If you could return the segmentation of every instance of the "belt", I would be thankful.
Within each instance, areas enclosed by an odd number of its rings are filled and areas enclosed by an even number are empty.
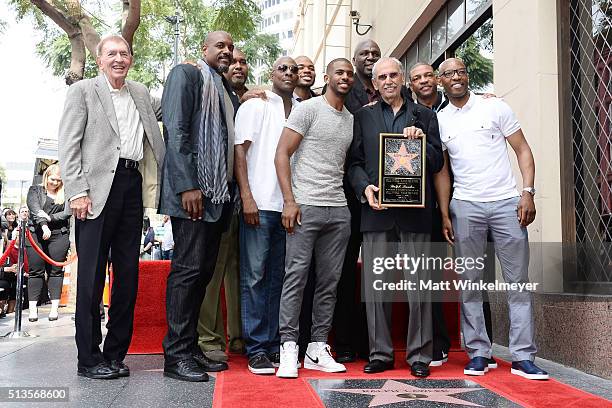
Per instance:
[[[139,165],[140,164],[136,161],[128,159],[122,158],[120,158],[118,163],[118,167],[124,167],[128,169],[138,169]]]

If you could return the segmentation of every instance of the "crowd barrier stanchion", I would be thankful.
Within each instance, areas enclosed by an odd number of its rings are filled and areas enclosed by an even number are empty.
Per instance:
[[[20,338],[37,337],[21,330],[21,324],[23,300],[23,286],[25,251],[27,221],[23,220],[20,220],[18,260],[17,282],[16,293],[15,317],[14,330],[5,336],[7,338]]]

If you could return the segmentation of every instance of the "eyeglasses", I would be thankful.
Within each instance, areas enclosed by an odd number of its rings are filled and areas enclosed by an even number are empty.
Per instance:
[[[281,72],[286,72],[288,68],[292,74],[297,74],[299,69],[298,66],[294,65],[281,64],[276,67],[277,70]]]
[[[448,79],[452,78],[456,73],[459,77],[463,77],[467,75],[467,71],[465,68],[463,69],[448,70],[441,73],[440,75]]]
[[[381,74],[377,76],[377,78],[379,81],[383,81],[387,79],[388,76],[391,79],[396,79],[401,74],[398,72],[390,72],[392,73],[385,74]]]

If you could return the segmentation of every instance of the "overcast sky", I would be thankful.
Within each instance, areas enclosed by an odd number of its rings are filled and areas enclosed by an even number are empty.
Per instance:
[[[57,130],[65,93],[67,88],[62,79],[53,76],[42,61],[35,55],[35,45],[40,35],[34,31],[28,20],[16,23],[15,14],[5,2],[0,2],[0,18],[8,23],[8,27],[0,37],[0,53],[2,60],[0,67],[1,88],[3,96],[0,100],[0,163],[4,164],[9,161],[33,162],[33,155],[38,137],[57,137]]]

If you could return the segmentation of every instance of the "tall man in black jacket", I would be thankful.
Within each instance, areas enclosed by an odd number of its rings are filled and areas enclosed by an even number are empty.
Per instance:
[[[175,245],[173,258],[167,284],[166,307],[168,331],[163,343],[165,358],[164,375],[185,381],[208,381],[207,371],[219,371],[227,369],[227,363],[213,361],[204,356],[198,345],[197,322],[206,287],[214,272],[222,232],[228,227],[233,207],[233,189],[234,115],[239,103],[222,73],[227,71],[232,61],[233,43],[231,36],[222,31],[208,33],[203,45],[204,59],[198,61],[199,68],[188,64],[177,65],[169,74],[162,98],[164,132],[167,150],[163,168],[161,200],[158,212],[171,216]]]
[[[393,58],[382,58],[373,66],[373,84],[380,93],[382,100],[376,104],[359,109],[354,118],[354,136],[350,152],[349,179],[357,197],[361,202],[361,228],[364,243],[363,247],[364,263],[363,283],[365,290],[370,350],[369,362],[363,370],[367,373],[378,373],[392,368],[394,356],[391,338],[391,302],[372,289],[374,280],[379,278],[372,273],[372,264],[375,257],[394,256],[396,251],[387,252],[393,242],[411,249],[409,256],[416,257],[427,252],[430,239],[433,189],[431,175],[442,169],[443,159],[436,116],[431,110],[415,104],[401,93],[404,76],[401,63]],[[377,201],[379,162],[379,133],[402,133],[408,137],[426,137],[426,183],[425,208],[382,208]],[[415,291],[408,293],[410,312],[407,341],[407,361],[414,376],[425,377],[429,375],[428,365],[432,357],[432,341],[431,306],[426,293]],[[417,278],[423,279],[422,270],[417,270]]]

